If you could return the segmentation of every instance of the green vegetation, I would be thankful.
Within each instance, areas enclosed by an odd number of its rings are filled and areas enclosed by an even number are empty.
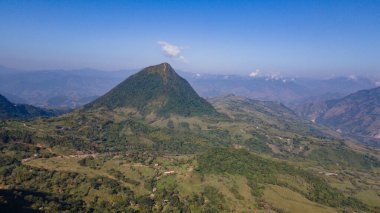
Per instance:
[[[296,188],[292,189],[304,194],[310,200],[333,207],[349,207],[366,210],[365,205],[356,199],[349,197],[348,198],[338,191],[330,187],[327,182],[303,170],[295,168],[286,164],[260,158],[244,150],[232,150],[217,148],[219,149],[214,149],[200,156],[198,160],[199,166],[199,171],[203,173],[207,173],[243,175],[248,179],[252,192],[255,197],[262,197],[264,188],[262,184],[273,184],[285,186],[289,185],[278,178],[279,175],[286,174],[293,176],[298,176],[303,179],[308,190],[306,192]]]
[[[268,146],[266,143],[266,138],[258,136],[250,140],[246,141],[246,146],[250,149],[259,153],[271,153],[272,151]]]
[[[374,196],[380,190],[379,157],[377,152],[366,147],[349,143],[334,132],[300,119],[284,106],[276,103],[255,101],[233,96],[211,100],[220,114],[209,104],[198,96],[185,81],[175,74],[168,64],[161,64],[144,70],[128,79],[106,95],[84,108],[62,116],[21,121],[14,120],[0,121],[0,210],[17,210],[51,212],[237,212],[267,211],[278,212],[358,211],[379,212],[378,198]]]
[[[333,165],[334,163],[342,166],[347,167],[355,168],[359,170],[368,170],[374,167],[380,167],[380,161],[373,156],[361,154],[347,149],[343,147],[339,147],[335,149],[321,147],[310,152],[309,157],[310,159],[315,160],[323,164]]]

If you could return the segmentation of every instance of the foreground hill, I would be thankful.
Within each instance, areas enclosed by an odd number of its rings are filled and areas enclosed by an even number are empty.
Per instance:
[[[380,87],[368,90],[364,90],[354,93],[343,98],[339,99],[316,103],[311,103],[303,106],[300,110],[300,114],[314,121],[331,127],[338,131],[344,132],[344,133],[356,136],[365,141],[373,139],[374,140],[380,140]]]
[[[280,212],[315,212],[358,211],[379,212],[380,197],[376,194],[380,190],[379,167],[379,152],[344,140],[337,132],[330,133],[322,127],[301,119],[283,105],[272,102],[257,101],[235,96],[228,96],[210,99],[213,106],[201,98],[165,64],[146,68],[84,108],[58,117],[42,118],[26,121],[0,121],[0,210],[37,210],[45,212],[243,212],[259,211]],[[192,102],[176,102],[180,107],[165,104],[180,100],[182,95],[191,98]],[[206,116],[214,113],[223,114],[223,116]],[[161,95],[166,101],[156,100]]]
[[[0,95],[0,119],[10,119],[14,118],[19,119],[24,119],[41,116],[53,116],[58,114],[60,112],[51,110],[46,110],[36,107],[30,105],[22,104],[14,104],[7,100],[4,96]]]

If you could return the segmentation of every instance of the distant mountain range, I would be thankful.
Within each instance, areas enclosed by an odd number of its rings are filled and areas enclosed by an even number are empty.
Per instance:
[[[259,76],[255,77],[230,75],[206,75],[188,74],[183,76],[185,76],[201,96],[208,97],[232,94],[248,97],[252,99],[281,102],[289,106],[294,106],[299,103],[303,103],[308,100],[328,100],[332,98],[339,98],[356,91],[363,89],[375,88],[378,83],[372,79],[364,78],[342,77],[335,78],[324,80],[300,78],[285,78],[270,76]]]
[[[231,94],[248,97],[252,99],[281,102],[293,109],[298,105],[308,102],[321,101],[340,98],[359,90],[374,88],[379,83],[372,79],[349,76],[322,80],[299,78],[284,78],[276,76],[249,76],[227,75],[201,74],[183,72],[179,72],[192,86],[199,95],[203,97],[210,97]],[[93,69],[65,70],[27,71],[13,69],[0,66],[0,93],[7,97],[11,102],[18,103],[30,104],[43,107],[62,107],[75,108],[90,102],[98,97],[103,95],[138,70],[102,71]]]
[[[136,71],[132,70],[125,70],[112,72],[108,72],[91,69],[71,70],[57,70],[35,71],[23,71],[0,67],[0,93],[7,97],[10,101],[16,103],[29,104],[41,107],[63,107],[74,108],[86,104],[107,92],[117,84],[121,82],[125,77],[130,75]]]
[[[361,141],[366,141],[371,142],[371,140],[375,140],[380,141],[380,87],[368,90],[362,90],[351,94],[342,98],[325,101],[307,103],[297,108],[296,110],[300,115],[318,123],[326,125],[333,128],[338,131],[355,136],[360,138]]]

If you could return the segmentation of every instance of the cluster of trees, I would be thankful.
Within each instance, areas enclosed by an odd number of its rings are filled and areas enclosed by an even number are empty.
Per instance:
[[[0,131],[0,142],[5,143],[7,143],[13,141],[21,142],[25,143],[29,143],[29,144],[33,142],[33,134],[29,132],[28,131],[15,129],[16,130],[10,130],[3,128],[1,128]]]
[[[166,187],[157,191],[155,195],[154,201],[151,209],[155,212],[211,212],[230,212],[224,196],[215,187],[209,186],[205,187],[202,192],[196,193],[183,197],[180,196],[175,184]]]
[[[251,150],[260,153],[272,153],[272,151],[267,144],[268,139],[264,136],[260,134],[257,134],[257,135],[249,140],[245,141],[245,145]]]
[[[94,160],[96,159],[92,156],[88,156],[88,157],[83,158],[78,161],[79,165],[89,167],[93,169],[100,169],[101,167],[104,163],[104,161],[100,160]]]
[[[140,185],[140,182],[132,179],[126,176],[121,172],[112,168],[113,169],[108,170],[107,172],[114,177],[118,179],[116,180],[122,180],[122,181],[136,186]]]

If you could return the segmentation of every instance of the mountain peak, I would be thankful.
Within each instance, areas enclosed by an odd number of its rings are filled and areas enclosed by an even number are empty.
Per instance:
[[[160,64],[151,66],[148,67],[143,69],[141,72],[152,73],[158,73],[160,76],[164,81],[164,83],[168,83],[166,82],[170,79],[168,78],[174,78],[178,77],[178,75],[169,63],[165,62]]]
[[[141,114],[157,113],[157,115],[161,115],[176,114],[184,116],[201,115],[214,115],[218,114],[212,105],[198,95],[186,80],[179,76],[168,63],[164,63],[153,66],[150,66],[131,76],[103,96],[88,104],[84,107],[85,109],[106,108],[111,110],[117,108],[129,107],[136,108]]]
[[[143,69],[144,70],[148,72],[167,72],[174,71],[170,64],[166,62],[156,65],[150,66]]]

